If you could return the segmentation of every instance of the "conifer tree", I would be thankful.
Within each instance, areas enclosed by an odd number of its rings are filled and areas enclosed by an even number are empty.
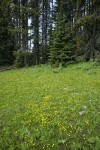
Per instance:
[[[75,60],[75,51],[76,47],[75,44],[75,40],[74,40],[70,29],[70,25],[69,21],[67,24],[65,21],[65,19],[63,13],[63,3],[61,0],[60,9],[59,15],[58,17],[57,30],[53,31],[53,34],[52,39],[50,45],[51,43],[50,50],[50,60],[49,58],[50,63],[55,65],[56,66],[62,65],[61,66],[66,64],[66,62],[73,60]]]
[[[15,44],[13,43],[15,43],[13,35],[9,32],[9,27],[12,27],[11,18],[10,1],[8,0],[4,0],[1,2],[0,0],[0,63],[1,67],[3,65],[11,65],[13,61],[14,57],[13,59],[13,52],[15,48]]]

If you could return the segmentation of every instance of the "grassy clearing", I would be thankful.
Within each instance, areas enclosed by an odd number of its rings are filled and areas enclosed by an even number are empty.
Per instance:
[[[100,150],[100,141],[99,137],[100,129],[100,94],[100,67],[95,63],[83,63],[81,64],[70,65],[66,68],[61,69],[61,68],[56,69],[48,66],[25,68],[17,70],[9,71],[0,73],[0,136],[0,150]]]

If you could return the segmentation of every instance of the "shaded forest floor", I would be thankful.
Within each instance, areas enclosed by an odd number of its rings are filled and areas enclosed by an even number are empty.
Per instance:
[[[0,68],[0,72],[7,71],[7,70],[11,70],[11,67],[5,66],[6,67],[2,66]]]
[[[25,68],[3,72],[0,72],[0,136],[0,146],[1,150],[7,149],[12,150],[68,150],[100,150],[100,137],[99,133],[100,117],[100,65],[96,63],[80,63],[78,64],[70,65],[65,68],[51,68],[50,66],[46,66]]]

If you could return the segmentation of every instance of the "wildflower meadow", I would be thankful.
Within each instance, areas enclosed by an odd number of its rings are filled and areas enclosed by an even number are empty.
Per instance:
[[[81,63],[70,65],[65,68],[53,68],[47,65],[18,69],[4,72],[0,72],[0,150],[100,150],[100,68],[99,64],[95,63]]]

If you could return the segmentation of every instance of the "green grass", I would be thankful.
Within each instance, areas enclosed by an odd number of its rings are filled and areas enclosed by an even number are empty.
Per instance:
[[[25,68],[17,70],[13,70],[0,73],[0,150],[100,150],[100,141],[99,137],[100,133],[100,74],[100,66],[95,63],[81,63],[79,64],[70,65],[65,68],[52,68],[49,66],[34,67],[30,68]]]

